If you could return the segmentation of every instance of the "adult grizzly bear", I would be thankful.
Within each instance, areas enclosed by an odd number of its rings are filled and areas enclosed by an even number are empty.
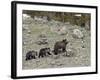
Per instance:
[[[65,39],[61,40],[63,41],[59,41],[55,43],[54,48],[54,54],[56,55],[61,52],[65,52],[66,50],[66,46],[68,43],[69,42]]]
[[[41,57],[45,57],[52,54],[49,52],[51,51],[50,48],[42,48],[41,50],[40,48],[39,55],[38,57],[40,58]]]

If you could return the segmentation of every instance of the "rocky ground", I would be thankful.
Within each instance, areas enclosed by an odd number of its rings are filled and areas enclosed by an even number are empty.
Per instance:
[[[90,30],[88,30],[83,27],[78,26],[74,25],[74,26],[72,25],[68,22],[65,23],[53,20],[47,21],[41,21],[35,20],[31,18],[23,18],[23,27],[22,25],[23,31],[22,30],[23,37],[22,35],[23,42],[22,63],[22,68],[25,69],[33,69],[48,68],[52,68],[69,67],[79,67],[90,66],[91,61],[90,60],[91,52],[90,47],[91,39]],[[35,50],[35,51],[39,52],[40,49],[46,47],[50,47],[52,51],[55,43],[55,42],[60,41],[66,38],[69,42],[66,48],[67,51],[69,56],[59,55],[56,56],[54,55],[47,57],[43,58],[39,58],[26,61],[25,58],[27,52],[31,50]],[[43,41],[45,41],[49,44],[41,44],[39,43]],[[46,38],[42,40],[41,35],[44,35],[45,37]],[[72,54],[74,55],[71,55]]]

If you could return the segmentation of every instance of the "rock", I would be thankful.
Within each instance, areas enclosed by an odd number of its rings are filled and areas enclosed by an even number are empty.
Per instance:
[[[67,31],[66,26],[61,27],[58,31],[58,34],[62,35],[66,35],[67,33],[66,29]]]
[[[23,42],[23,45],[26,45],[27,43],[28,42]]]
[[[32,17],[26,14],[24,14],[23,17],[23,24],[31,24],[33,22],[33,18],[30,18]]]
[[[28,34],[32,33],[30,32],[32,31],[28,30]]]
[[[34,20],[37,21],[42,21],[42,20],[41,16],[34,16]]]
[[[38,22],[44,23],[48,22],[48,17],[46,16],[41,17],[43,16],[34,16],[34,20]]]
[[[48,40],[46,35],[44,34],[40,34],[38,37],[37,42],[36,40],[36,44],[41,45],[43,45],[48,44]]]
[[[39,45],[43,45],[48,44],[48,39],[46,38],[43,38],[39,39],[36,43]]]
[[[23,25],[23,30],[29,30],[28,26],[27,25]]]
[[[82,32],[78,29],[74,29],[72,35],[74,38],[82,39],[84,36]]]
[[[76,49],[72,48],[68,48],[70,49],[67,49],[66,55],[67,57],[71,57],[75,55],[77,53]]]
[[[46,38],[46,35],[45,34],[41,34],[40,33],[39,38]]]
[[[54,61],[53,61],[49,64],[54,65],[57,63]]]
[[[47,16],[43,16],[43,18],[42,16],[43,22],[48,22],[48,17]]]
[[[27,14],[26,14],[21,15],[25,18],[29,18],[31,17]]]
[[[40,45],[44,45],[49,43],[45,41],[44,41],[37,41],[36,44]]]
[[[62,63],[58,63],[57,66],[63,66],[65,64]]]

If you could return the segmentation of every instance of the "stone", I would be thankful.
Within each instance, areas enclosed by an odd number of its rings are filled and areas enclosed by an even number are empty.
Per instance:
[[[81,30],[77,29],[74,29],[72,35],[74,38],[82,39],[84,36]]]
[[[26,45],[27,43],[28,42],[23,42],[23,45]]]
[[[30,17],[32,16],[25,14],[23,16],[23,24],[31,24],[33,22],[33,18]]]
[[[76,49],[72,48],[70,48],[68,49],[67,50],[66,56],[68,57],[72,57],[75,56],[77,52]]]
[[[31,32],[30,30],[27,31],[29,35]]]
[[[34,20],[39,22],[44,23],[48,21],[47,18],[47,16],[42,16],[44,17],[40,16],[34,16]]]
[[[58,31],[58,34],[62,35],[66,35],[67,33],[67,31],[66,26],[61,27]]]
[[[53,61],[49,64],[54,65],[57,63],[54,61]]]
[[[28,30],[28,28],[24,27],[23,26],[23,31],[26,30]]]

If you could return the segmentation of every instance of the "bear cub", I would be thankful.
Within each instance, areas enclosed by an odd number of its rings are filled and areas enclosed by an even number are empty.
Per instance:
[[[36,51],[32,50],[33,51],[28,51],[26,54],[26,59],[24,60],[28,61],[26,60],[36,59],[37,53]]]

